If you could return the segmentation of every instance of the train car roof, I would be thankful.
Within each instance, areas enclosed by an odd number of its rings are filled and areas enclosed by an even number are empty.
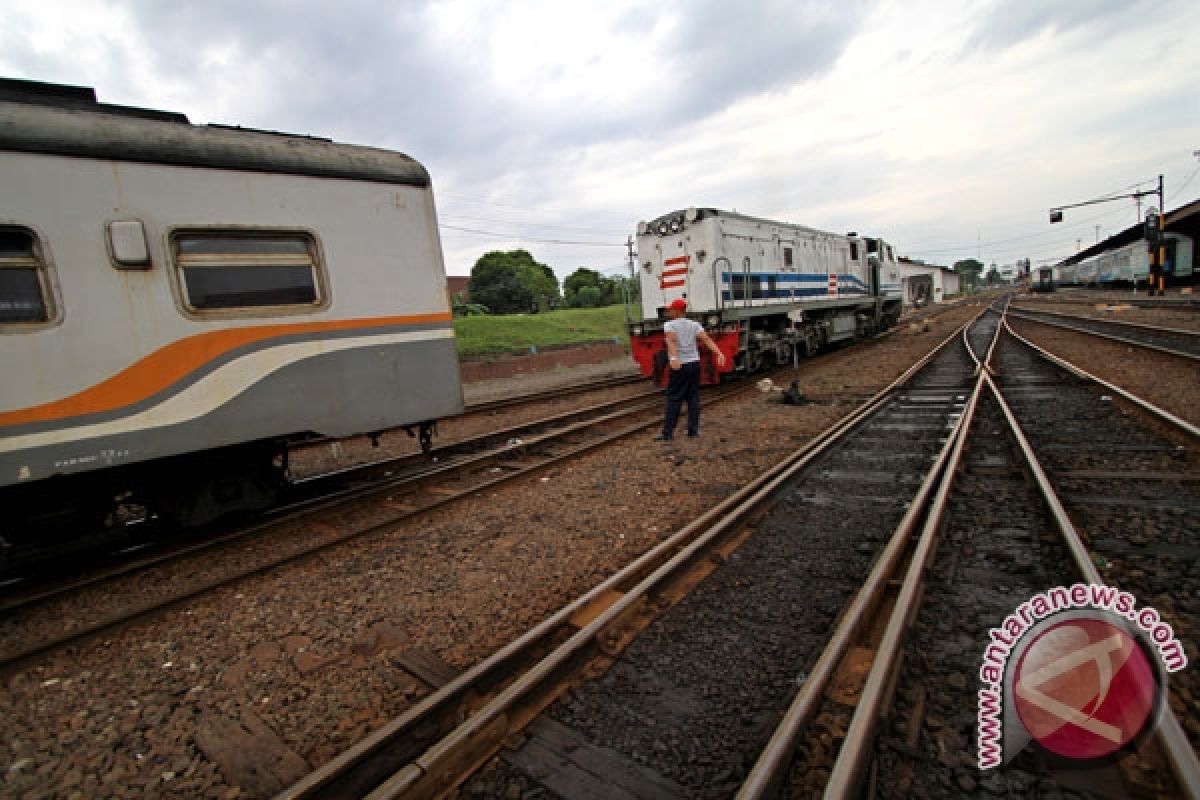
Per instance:
[[[390,150],[340,143],[316,137],[219,125],[194,125],[183,114],[100,103],[91,88],[0,79],[0,150],[182,166],[347,179],[424,187],[430,184],[429,174],[419,162],[404,154]]]
[[[756,217],[738,212],[705,207],[707,208],[694,208],[696,222],[711,217],[718,217],[727,218],[769,226],[780,226],[804,230],[812,233],[830,236],[840,236],[844,235],[826,231],[795,223]],[[694,209],[679,209],[646,221],[651,230],[661,222],[669,222],[674,218],[682,219],[687,212]],[[851,237],[856,237],[860,235],[851,233],[844,236]]]

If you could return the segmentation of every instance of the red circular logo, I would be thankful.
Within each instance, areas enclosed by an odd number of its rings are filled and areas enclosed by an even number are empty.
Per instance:
[[[1073,759],[1093,759],[1108,755],[1128,743],[1141,732],[1153,710],[1158,688],[1153,670],[1144,652],[1129,634],[1101,619],[1083,618],[1064,621],[1045,630],[1034,639],[1019,660],[1014,673],[1013,693],[1018,717],[1031,736],[1050,751]]]

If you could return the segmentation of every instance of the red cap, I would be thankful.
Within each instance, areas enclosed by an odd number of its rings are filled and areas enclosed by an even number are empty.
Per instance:
[[[669,309],[681,311],[685,311],[687,307],[687,301],[681,298],[677,298],[671,302],[668,306]]]

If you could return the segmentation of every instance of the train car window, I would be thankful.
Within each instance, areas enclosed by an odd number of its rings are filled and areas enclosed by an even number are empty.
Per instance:
[[[41,323],[48,322],[50,318],[50,308],[47,299],[45,267],[32,234],[24,230],[0,228],[0,324]]]
[[[849,241],[850,253],[850,259],[853,261],[858,261],[859,258],[858,253],[858,243],[855,241]]]
[[[793,267],[793,249],[790,247],[783,247],[783,262],[785,267]]]
[[[322,302],[315,243],[310,235],[298,233],[252,235],[214,232],[177,234],[174,238],[174,256],[180,272],[188,306],[197,310],[215,310],[288,306],[314,306]]]

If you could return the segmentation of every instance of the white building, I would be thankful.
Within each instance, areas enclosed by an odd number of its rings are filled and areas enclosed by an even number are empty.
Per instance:
[[[959,274],[949,267],[929,264],[901,256],[893,270],[884,278],[885,282],[900,282],[903,288],[903,301],[905,306],[919,306],[943,302],[946,298],[958,294],[960,290]]]

